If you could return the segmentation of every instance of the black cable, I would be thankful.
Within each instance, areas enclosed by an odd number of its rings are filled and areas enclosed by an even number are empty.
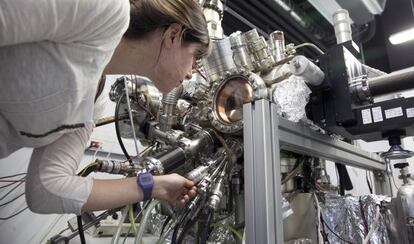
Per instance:
[[[200,215],[202,214],[198,214],[198,215],[193,217],[193,218],[188,221],[187,222],[184,226],[182,231],[181,232],[179,237],[178,238],[177,244],[182,244],[184,240],[185,237],[190,229],[194,226],[196,222],[200,220]],[[210,223],[207,225],[210,226]],[[211,222],[211,219],[210,220]],[[199,225],[200,227],[200,224]]]
[[[208,209],[210,210],[207,210],[206,215],[207,216],[204,228],[198,236],[198,240],[199,240],[198,244],[206,244],[208,240],[209,234],[211,229],[210,227],[212,220],[214,212],[212,209]]]
[[[117,139],[123,153],[130,163],[132,164],[132,160],[125,147],[121,137],[119,125],[119,113],[120,105],[122,101],[125,96],[125,94],[123,94],[118,100],[116,104],[115,111],[114,120],[115,118],[114,125],[115,123],[115,128]]]
[[[84,233],[84,227],[83,229],[82,219],[81,215],[77,215],[78,232],[80,237],[81,243],[82,244],[86,244]],[[95,166],[86,166],[89,168],[87,168],[84,173],[83,170],[79,173],[78,172],[78,176],[85,177],[95,170],[97,166],[98,165],[93,165]]]
[[[26,173],[21,173],[17,174],[5,176],[0,177],[0,179],[12,178],[13,177],[22,175],[26,175]]]
[[[171,222],[172,217],[170,216],[168,216],[164,222],[162,227],[160,235],[162,235],[162,234],[164,231],[169,222],[170,220]]]
[[[339,239],[347,243],[351,244],[355,244],[355,243],[348,241],[339,236],[336,232],[334,232],[324,220],[322,216],[321,217],[321,218],[323,225],[327,227],[329,231],[333,234]]]
[[[0,189],[5,188],[12,185],[19,183],[16,181],[17,182],[13,182],[3,186],[0,186]]]
[[[327,234],[325,229],[325,225],[323,224],[322,225],[321,232],[323,239],[324,243],[330,244],[330,242],[329,242]],[[320,214],[319,218],[321,223],[323,223],[322,216]]]
[[[197,218],[193,219],[195,220],[190,220],[184,225],[183,229],[180,234],[177,241],[177,244],[179,244],[183,243],[183,241],[188,232],[195,223]]]
[[[17,189],[20,185],[24,183],[24,181],[22,181],[19,183],[4,195],[0,198],[0,200],[2,200],[6,197],[12,192]]]
[[[23,208],[22,210],[20,210],[12,215],[7,217],[0,217],[0,221],[1,219],[2,221],[10,219],[16,216],[21,213],[27,209],[29,208],[27,207]]]
[[[0,207],[2,207],[16,200],[25,194],[25,192],[23,192],[23,193],[11,200],[5,203],[1,204],[0,203]]]
[[[79,215],[77,216],[78,232],[80,237],[81,243],[82,244],[86,244],[84,233],[82,219],[81,215]]]
[[[188,210],[184,215],[179,223],[178,222],[174,230],[171,241],[171,244],[177,244],[177,240],[178,232],[190,212],[190,210]]]
[[[373,194],[372,186],[371,185],[368,175],[368,171],[366,171],[366,178],[367,184],[371,195],[372,194]]]
[[[62,234],[66,231],[70,229],[71,228],[67,227],[66,228],[61,230],[57,235],[61,235]]]

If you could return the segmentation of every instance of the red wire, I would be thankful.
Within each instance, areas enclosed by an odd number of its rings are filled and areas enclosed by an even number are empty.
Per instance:
[[[192,106],[190,105],[183,115],[182,117],[184,117],[192,110]]]
[[[140,101],[136,101],[136,102],[140,107],[141,108],[151,116],[151,120],[155,118],[155,117],[152,113],[152,112],[148,110],[145,106],[140,103]]]
[[[146,152],[149,148],[153,146],[154,145],[151,145],[147,147],[141,152],[140,151],[140,155],[141,155]],[[137,157],[137,155],[130,157],[131,160]],[[128,159],[122,162],[120,163],[124,163],[130,160]]]
[[[203,74],[202,73],[196,66],[195,69],[200,76],[207,81],[208,81],[206,76]]]
[[[134,101],[138,104],[141,109],[142,109],[151,116],[151,120],[155,118],[155,116],[142,104],[141,104],[139,100],[141,100],[135,95],[137,94],[133,91],[132,90],[133,95],[132,97],[133,101]],[[134,81],[134,78],[131,74],[130,76],[131,82]],[[128,93],[127,88],[124,88],[126,89],[126,93],[127,91]],[[136,82],[135,85],[136,87]],[[136,80],[136,77],[135,78]]]
[[[147,151],[147,150],[153,146],[154,145],[151,145],[147,147],[139,154],[142,155]]]

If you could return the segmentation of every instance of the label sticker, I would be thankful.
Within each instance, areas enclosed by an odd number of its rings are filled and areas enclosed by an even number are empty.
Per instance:
[[[375,122],[379,122],[383,121],[383,118],[382,111],[381,107],[374,107],[373,109],[372,107],[372,112],[374,124]]]
[[[407,114],[407,118],[411,118],[414,117],[414,108],[407,108],[406,111]]]
[[[403,116],[403,114],[402,107],[398,107],[396,108],[385,110],[385,115],[386,119],[387,119]]]
[[[365,110],[361,110],[362,120],[363,120],[363,124],[368,124],[372,123],[371,110],[369,109],[363,109]]]

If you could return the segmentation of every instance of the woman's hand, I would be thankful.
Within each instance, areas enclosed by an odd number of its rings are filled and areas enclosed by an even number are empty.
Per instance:
[[[154,185],[152,195],[152,197],[166,200],[173,204],[178,203],[185,204],[188,200],[196,195],[196,188],[193,182],[175,173],[173,174],[158,176],[154,176]]]

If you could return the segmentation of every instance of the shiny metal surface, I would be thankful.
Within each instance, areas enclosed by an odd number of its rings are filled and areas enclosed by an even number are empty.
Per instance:
[[[210,82],[216,82],[222,79],[225,74],[233,71],[237,69],[237,67],[233,60],[233,53],[231,47],[230,39],[231,38],[227,37],[220,40],[216,40],[212,41],[212,51],[209,57],[202,59],[202,63],[205,72]]]
[[[273,57],[274,57],[275,62],[279,62],[285,59],[286,58],[285,49],[285,40],[283,31],[275,31],[271,33],[269,37],[269,42]]]
[[[348,11],[345,9],[340,9],[336,11],[335,11],[333,15],[333,23],[335,31],[336,41],[337,39],[337,44],[339,44],[352,40],[352,36],[351,21]]]
[[[251,53],[249,51],[244,35],[241,34],[241,32],[236,32],[230,35],[231,48],[233,51],[233,59],[237,67],[241,70],[253,71],[254,67],[253,61],[251,57]]]
[[[302,55],[298,55],[293,58],[290,62],[290,69],[293,75],[300,76],[304,78],[307,84],[309,84],[313,86],[319,86],[323,81],[325,77],[325,75],[320,68],[313,63],[308,59]]]
[[[243,72],[241,73],[235,72],[230,74],[218,84],[213,85],[211,92],[211,106],[212,110],[209,114],[209,118],[213,127],[222,132],[230,134],[242,132],[243,124],[243,112],[242,107],[245,103],[268,97],[266,85],[262,79],[257,74],[250,72]]]
[[[409,183],[405,184],[398,189],[396,200],[397,208],[402,225],[400,227],[400,234],[406,236],[407,243],[414,243],[414,183],[410,181]]]
[[[256,29],[253,29],[243,34],[248,46],[250,52],[253,54],[254,58],[254,62],[255,72],[267,72],[274,66],[275,62],[267,43],[264,38],[265,37],[259,36],[259,35]]]

